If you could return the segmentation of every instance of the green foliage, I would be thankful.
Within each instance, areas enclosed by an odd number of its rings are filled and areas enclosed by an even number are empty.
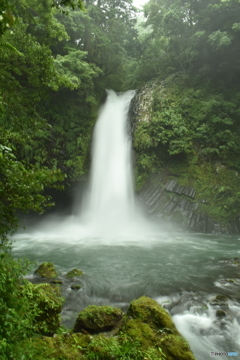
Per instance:
[[[113,337],[108,338],[101,336],[95,337],[88,346],[86,353],[86,360],[109,360],[113,359],[120,360],[133,360],[131,359],[140,360],[144,360],[142,359],[151,360],[163,360],[166,358],[162,351],[160,347],[155,347],[157,348],[150,347],[146,350],[143,350],[139,341],[132,339],[125,335],[123,335],[117,338]]]
[[[208,163],[205,163],[199,166],[193,165],[188,168],[188,175],[182,178],[183,183],[191,183],[197,191],[197,196],[196,201],[200,202],[199,210],[208,213],[210,217],[218,221],[223,224],[227,223],[240,215],[240,203],[239,199],[240,191],[239,174],[235,170],[229,169],[219,163],[212,165]]]
[[[46,111],[42,107],[50,93],[55,95],[60,88],[69,89],[69,94],[71,90],[81,87],[88,105],[85,107],[89,110],[94,98],[88,90],[94,87],[92,79],[98,75],[100,71],[94,64],[89,64],[84,60],[85,52],[76,49],[69,52],[64,59],[60,54],[54,59],[52,50],[57,44],[70,39],[63,25],[56,19],[57,7],[64,11],[64,6],[82,5],[82,1],[63,1],[55,3],[51,0],[47,0],[43,2],[24,0],[14,3],[4,0],[0,12],[0,62],[1,66],[0,85],[0,126],[1,134],[0,145],[1,197],[0,212],[1,216],[0,229],[1,245],[7,245],[7,234],[17,228],[16,211],[36,211],[41,212],[53,204],[50,198],[43,195],[48,187],[59,187],[64,178],[58,167],[67,172],[66,165],[75,170],[78,165],[80,174],[84,173],[84,163],[88,149],[88,132],[92,125],[88,124],[84,130],[85,140],[79,141],[81,126],[76,126],[77,115],[74,122],[74,136],[71,131],[71,139],[59,135],[64,133],[64,126],[60,123],[53,128],[51,118],[46,116]],[[63,142],[67,143],[68,153],[63,157]],[[72,126],[66,123],[65,127],[72,130]]]
[[[240,152],[239,141],[239,93],[226,91],[219,93],[211,86],[203,86],[193,81],[186,82],[186,76],[177,75],[168,78],[164,83],[157,85],[153,99],[151,120],[137,123],[134,142],[134,146],[138,154],[137,165],[137,189],[141,188],[148,179],[149,174],[158,172],[162,168],[161,172],[177,174],[180,184],[192,186],[198,194],[194,201],[200,202],[199,211],[204,211],[212,218],[222,223],[226,223],[239,216],[240,212],[239,193],[239,156]]]
[[[198,76],[198,82],[207,80],[207,77],[219,83],[232,83],[236,84],[236,79],[239,75],[239,35],[239,25],[240,5],[238,1],[234,0],[225,1],[217,0],[213,2],[205,1],[198,2],[196,1],[181,1],[175,0],[171,2],[167,1],[150,0],[144,7],[146,21],[144,26],[150,30],[146,36],[141,39],[143,51],[136,73],[138,81],[145,81],[158,77],[163,78],[178,71],[185,71],[194,76]]]
[[[9,29],[11,28],[16,20],[12,12],[13,6],[11,0],[1,0],[0,15],[0,37]]]
[[[66,276],[70,278],[75,277],[83,276],[83,271],[82,271],[78,269],[73,269],[67,273]]]
[[[84,10],[84,5],[82,0],[53,0],[52,5],[53,6],[54,6],[58,9],[60,9],[63,13],[67,13],[67,10],[66,12],[65,7],[69,7],[73,10],[77,8]]]
[[[57,182],[61,181],[63,178],[59,170],[42,168],[40,170],[38,166],[29,165],[22,161],[18,161],[12,150],[9,146],[0,145],[0,167],[1,171],[0,186],[1,201],[0,204],[0,242],[1,246],[7,245],[7,234],[10,232],[15,230],[17,226],[16,210],[20,210],[26,212],[31,211],[43,212],[44,209],[52,205],[51,198],[43,195],[44,187],[57,186]]]
[[[23,278],[30,269],[30,263],[22,260],[14,260],[10,255],[5,252],[1,252],[0,255],[0,348],[1,360],[20,359],[26,359],[30,360],[34,358],[34,349],[29,344],[29,338],[34,338],[38,333],[50,335],[53,335],[59,326],[59,314],[63,303],[63,299],[59,297],[59,292],[57,287],[49,284],[44,284],[34,285]]]
[[[86,360],[133,360],[165,360],[166,356],[164,355],[160,346],[156,347],[152,346],[146,349],[143,349],[139,341],[123,334],[117,337],[100,335],[95,336],[90,339],[88,336],[81,334],[77,334],[68,336],[61,335],[52,340],[45,338],[45,341],[36,339],[34,342],[30,341],[29,344],[33,349],[34,358],[37,360],[41,360],[47,357],[49,360],[75,360],[76,358]]]
[[[142,353],[140,349],[140,345],[138,342],[129,340],[130,339],[124,338],[120,339],[120,341],[116,338],[112,337],[108,338],[102,336],[98,336],[93,339],[89,345],[87,350],[87,354],[86,358],[89,360],[110,360],[113,358],[117,360],[129,360],[133,358],[139,360],[143,358]]]
[[[71,49],[68,54],[64,56],[58,55],[57,56],[55,61],[55,65],[58,71],[58,73],[62,75],[63,80],[63,84],[71,89],[79,88],[82,82],[89,83],[90,87],[94,84],[92,82],[94,77],[97,77],[102,71],[93,64],[88,64],[84,59],[87,53],[80,50],[75,49]]]
[[[53,336],[57,332],[60,325],[60,314],[64,300],[64,299],[59,296],[60,294],[59,289],[57,286],[45,283],[41,284],[35,285],[27,281],[22,288],[22,295],[29,304],[29,311],[34,314],[33,321],[33,328],[35,334],[40,334],[48,336]]]
[[[34,326],[33,322],[37,312],[36,308],[30,310],[30,305],[26,298],[22,293],[22,285],[26,283],[23,278],[26,273],[29,269],[29,263],[19,260],[13,260],[10,255],[4,253],[0,253],[0,351],[2,360],[21,359],[25,352],[25,350],[22,346],[22,342],[30,336],[32,336],[34,331]]]
[[[135,10],[131,0],[111,1],[106,0],[97,2],[91,1],[86,1],[86,12],[77,11],[70,13],[68,17],[60,17],[60,21],[62,21],[71,39],[67,47],[71,46],[87,53],[87,62],[95,65],[101,69],[101,76],[96,84],[99,92],[104,88],[111,88],[120,89],[123,82],[124,71],[126,64],[127,50],[130,53],[133,49],[136,39],[136,30],[134,29],[135,19]]]
[[[56,165],[61,168],[63,172],[67,172],[69,182],[79,180],[89,169],[91,135],[100,101],[102,102],[105,96],[103,88],[113,88],[120,91],[123,87],[125,74],[129,70],[127,56],[130,62],[133,56],[136,32],[134,28],[135,18],[135,11],[130,0],[116,2],[105,0],[100,2],[89,1],[85,2],[86,11],[75,10],[69,12],[68,16],[59,13],[55,16],[64,27],[68,35],[68,39],[54,44],[51,48],[53,53],[55,66],[60,82],[61,90],[49,90],[47,98],[40,102],[39,111],[51,126],[50,134],[46,140],[45,145],[48,150],[48,161],[54,159]]]
[[[151,121],[147,122],[139,122],[136,129],[134,144],[135,148],[140,152],[152,154],[161,153],[162,158],[169,158],[168,155],[180,155],[186,158],[195,157],[212,161],[219,158],[223,161],[230,157],[238,154],[239,150],[238,116],[239,96],[237,94],[229,99],[227,95],[210,93],[208,88],[202,88],[198,89],[194,88],[184,87],[180,81],[177,86],[175,78],[175,85],[172,80],[165,88],[156,90]]]

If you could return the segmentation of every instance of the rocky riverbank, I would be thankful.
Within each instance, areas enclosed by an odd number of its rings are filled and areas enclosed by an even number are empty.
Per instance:
[[[60,308],[64,302],[60,295],[60,283],[52,263],[43,263],[35,272],[39,277],[38,281],[45,281],[49,283],[29,285],[32,295],[28,300],[41,308],[41,315],[36,318],[38,333],[42,336],[31,339],[31,346],[35,354],[34,359],[39,360],[44,358],[73,360],[77,359],[122,360],[134,359],[139,360],[195,360],[194,356],[187,342],[176,328],[168,312],[153,299],[143,296],[131,302],[126,312],[110,306],[100,306],[90,305],[78,314],[73,329],[67,329],[60,326]],[[66,279],[72,278],[73,282],[76,277],[81,278],[82,274],[80,270],[74,269],[66,275]]]

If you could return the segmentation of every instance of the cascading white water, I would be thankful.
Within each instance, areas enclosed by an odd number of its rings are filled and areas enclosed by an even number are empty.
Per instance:
[[[105,104],[100,111],[98,119],[96,123],[93,135],[92,155],[92,159],[89,188],[82,206],[82,216],[88,224],[89,223],[100,231],[118,229],[130,221],[134,213],[134,197],[132,167],[131,154],[131,139],[129,135],[127,123],[129,106],[136,91],[128,91],[119,95],[111,90],[107,90],[108,96]]]

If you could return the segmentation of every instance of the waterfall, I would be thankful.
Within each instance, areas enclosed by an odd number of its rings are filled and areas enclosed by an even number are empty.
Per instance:
[[[124,93],[118,94],[111,90],[107,90],[108,96],[105,104],[101,109],[93,132],[92,157],[89,186],[82,206],[81,217],[88,223],[99,230],[107,231],[118,230],[130,222],[135,213],[134,195],[132,165],[131,142],[130,132],[128,130],[128,112],[131,100],[134,97],[135,91],[128,91]]]

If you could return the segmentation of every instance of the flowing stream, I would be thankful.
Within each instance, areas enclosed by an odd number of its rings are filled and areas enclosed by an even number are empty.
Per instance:
[[[82,204],[77,206],[72,216],[67,218],[52,217],[25,232],[19,232],[15,237],[13,252],[16,257],[27,257],[38,265],[45,261],[53,261],[61,279],[71,269],[78,268],[84,271],[83,279],[64,280],[62,291],[67,300],[62,313],[63,323],[68,326],[73,326],[77,313],[90,304],[102,305],[107,304],[119,307],[126,311],[130,301],[143,295],[152,297],[169,311],[178,329],[189,342],[197,360],[207,360],[212,358],[210,352],[239,352],[235,359],[240,357],[240,237],[181,233],[165,228],[163,224],[156,224],[146,220],[136,205],[134,196],[131,157],[131,141],[128,130],[127,117],[130,101],[134,95],[133,91],[118,95],[110,90],[106,103],[100,112],[94,132],[93,147],[89,186]],[[70,288],[73,283],[82,285],[81,289],[76,291]],[[28,275],[36,282],[34,273]],[[222,354],[222,360],[230,357]]]

